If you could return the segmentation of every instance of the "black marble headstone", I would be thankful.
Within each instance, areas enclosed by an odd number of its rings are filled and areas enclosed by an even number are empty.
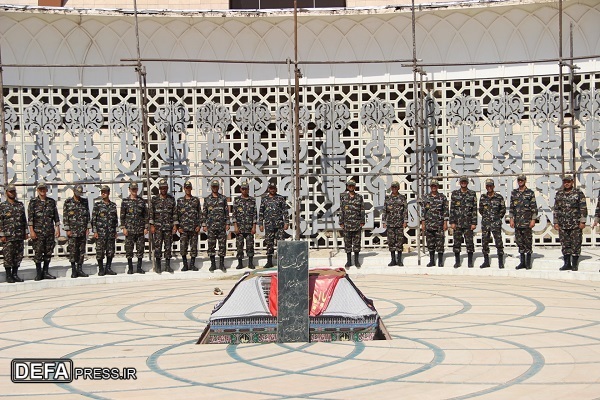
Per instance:
[[[277,328],[279,343],[294,342],[310,342],[309,325],[309,312],[308,243],[301,241],[278,241],[278,305]]]

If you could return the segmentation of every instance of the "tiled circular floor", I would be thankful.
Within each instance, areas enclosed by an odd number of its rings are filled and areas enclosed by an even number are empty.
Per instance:
[[[0,301],[0,398],[30,398],[36,395],[60,399],[88,397],[101,399],[170,398],[276,399],[291,398],[320,399],[460,399],[475,398],[498,399],[596,399],[600,397],[600,282],[567,281],[503,277],[402,275],[355,276],[355,283],[375,304],[394,340],[357,343],[348,342],[303,344],[195,345],[213,306],[222,297],[213,295],[214,286],[220,286],[226,294],[236,281],[199,279],[134,282],[51,288],[2,294]],[[101,381],[77,380],[70,384],[13,384],[10,380],[10,359],[31,357],[72,358],[76,367],[136,367],[137,381]]]

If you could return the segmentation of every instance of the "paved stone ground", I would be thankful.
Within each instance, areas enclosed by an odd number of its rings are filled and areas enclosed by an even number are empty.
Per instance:
[[[350,268],[352,279],[367,296],[372,298],[394,340],[389,341],[294,344],[195,345],[212,309],[222,297],[213,295],[215,285],[228,294],[240,271],[183,273],[80,278],[15,284],[0,283],[0,398],[57,398],[135,399],[139,398],[308,399],[468,399],[596,399],[600,398],[600,292],[599,253],[588,249],[582,272],[556,272],[561,263],[556,250],[544,250],[531,271],[514,271],[517,260],[511,259],[505,270],[468,268],[453,269],[449,259],[444,268],[417,266],[414,253],[406,261],[407,267],[387,267],[387,254],[367,253],[363,269]],[[137,380],[109,381],[74,380],[71,384],[15,384],[10,381],[10,363],[13,358],[72,358],[76,367],[136,367]],[[311,252],[310,266],[341,266],[346,260],[342,253],[329,258],[329,251]],[[61,262],[55,261],[55,270],[61,272]],[[120,269],[125,260],[116,260]]]

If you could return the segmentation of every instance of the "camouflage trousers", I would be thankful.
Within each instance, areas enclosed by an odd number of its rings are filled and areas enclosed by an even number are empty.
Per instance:
[[[582,238],[582,231],[579,227],[572,229],[559,229],[559,239],[561,243],[562,251],[562,255],[572,255],[579,256],[581,252]]]
[[[132,259],[134,254],[134,246],[136,249],[136,258],[143,258],[144,252],[145,238],[143,233],[135,234],[128,232],[128,236],[125,237],[125,251],[127,259]]]
[[[37,238],[32,241],[32,246],[34,250],[34,261],[36,264],[44,261],[45,260],[50,260],[53,255],[54,249],[56,244],[54,235],[52,234],[44,236],[38,234]]]
[[[532,254],[532,228],[526,227],[521,228],[515,227],[515,241],[519,249],[519,254]]]
[[[360,252],[361,248],[361,236],[362,230],[350,231],[344,230],[343,232],[344,236],[344,240],[345,250],[346,253],[356,252]]]
[[[243,258],[244,252],[244,241],[246,244],[246,252],[249,257],[254,257],[254,235],[249,232],[241,232],[236,235],[236,250],[237,248],[236,258]]]
[[[283,228],[271,228],[265,227],[265,235],[264,244],[266,248],[266,255],[270,255],[274,254],[274,248],[277,243],[277,241],[283,239]]]
[[[207,234],[207,252],[209,257],[216,255],[216,251],[217,241],[219,246],[218,255],[220,257],[224,257],[226,252],[226,248],[227,234],[224,228],[218,230],[209,228]]]
[[[107,257],[113,258],[115,254],[115,235],[106,235],[104,236],[100,236],[96,241],[96,259],[101,260],[106,256]]]
[[[427,247],[429,252],[436,252],[441,253],[444,251],[445,239],[445,232],[442,228],[433,230],[427,229],[425,232]]]
[[[482,230],[482,250],[483,254],[490,254],[490,247],[489,245],[491,241],[491,237],[493,236],[496,249],[497,249],[498,254],[503,254],[504,245],[503,244],[502,233],[501,228],[497,228],[493,229],[483,227]]]
[[[403,227],[390,227],[388,226],[386,231],[387,233],[387,237],[388,247],[390,251],[396,251],[401,252],[403,251],[404,231]]]
[[[86,251],[86,236],[81,236],[73,237],[73,236],[68,238],[67,251],[69,254],[69,261],[72,263],[83,264]]]
[[[8,241],[4,243],[3,250],[4,264],[5,268],[18,268],[20,265],[23,258],[24,246],[24,240],[14,240],[12,241]]]
[[[460,228],[458,227],[454,229],[453,236],[453,253],[460,253],[463,240],[464,238],[466,248],[468,253],[474,253],[474,242],[473,238],[474,234],[473,230],[470,229],[470,227],[464,228]]]
[[[190,255],[192,258],[196,258],[198,254],[198,233],[194,231],[185,231],[180,234],[180,253],[182,257],[186,257],[188,252],[188,246],[190,249]]]
[[[162,258],[163,253],[162,251],[164,242],[164,259],[171,259],[172,255],[172,247],[173,237],[172,230],[170,229],[168,230],[156,230],[153,236],[153,240],[154,254],[155,258]]]

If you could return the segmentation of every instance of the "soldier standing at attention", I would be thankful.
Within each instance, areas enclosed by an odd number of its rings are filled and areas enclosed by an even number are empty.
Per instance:
[[[363,196],[355,192],[356,184],[354,180],[347,181],[347,192],[341,194],[340,199],[340,215],[339,222],[344,234],[344,241],[347,260],[345,268],[352,267],[352,261],[351,254],[354,250],[354,263],[357,268],[361,267],[359,260],[359,255],[361,248],[361,234],[365,221],[365,212]]]
[[[382,221],[383,226],[386,230],[389,250],[391,254],[391,261],[387,266],[394,266],[396,265],[403,266],[402,258],[403,246],[403,232],[407,225],[408,216],[407,199],[405,195],[399,193],[399,182],[393,181],[391,187],[391,194],[386,195],[383,208]],[[395,252],[398,253],[396,258]]]
[[[24,205],[17,198],[16,188],[14,184],[8,184],[5,189],[6,196],[6,200],[0,204],[0,240],[3,244],[3,253],[6,276],[6,283],[24,282],[18,275],[18,269],[23,258],[24,244],[24,240],[28,238],[28,231]]]
[[[148,233],[148,225],[147,221],[148,215],[146,201],[142,198],[138,196],[138,184],[132,181],[129,185],[129,190],[130,196],[122,200],[120,214],[121,228],[125,237],[125,251],[128,264],[128,269],[127,274],[133,274],[133,263],[132,259],[135,245],[137,260],[137,267],[136,272],[141,274],[145,273],[142,267],[142,262],[144,251],[145,238],[144,235]]]
[[[476,193],[468,188],[469,179],[465,176],[461,176],[459,180],[460,189],[454,190],[451,195],[450,216],[449,221],[453,230],[453,249],[455,257],[455,261],[454,268],[458,268],[461,266],[460,257],[461,245],[464,237],[468,258],[468,267],[473,268],[474,243],[473,234],[477,224],[477,202]]]
[[[535,225],[537,214],[537,205],[534,191],[526,187],[526,176],[522,174],[517,177],[518,188],[512,190],[509,210],[510,226],[515,229],[515,240],[519,249],[520,257],[520,263],[515,269],[531,269],[532,265],[532,229]]]
[[[87,198],[81,197],[83,193],[83,185],[76,185],[73,190],[73,197],[67,199],[64,204],[63,210],[64,228],[67,234],[68,240],[68,244],[67,249],[72,270],[71,278],[84,277],[90,276],[82,270],[86,248],[86,241],[91,227],[90,220],[90,212]]]
[[[277,193],[277,185],[271,182],[268,186],[268,195],[262,198],[259,213],[258,225],[261,232],[265,231],[265,237],[264,241],[266,248],[267,262],[263,268],[270,268],[274,266],[272,260],[274,252],[274,248],[278,240],[282,240],[284,231],[288,229],[289,223],[288,206],[285,198]]]
[[[45,182],[39,182],[37,186],[37,191],[38,195],[29,202],[28,207],[28,215],[29,235],[33,243],[34,255],[34,260],[36,267],[36,281],[44,279],[55,279],[57,278],[49,273],[49,266],[55,246],[55,238],[60,237],[60,228],[59,215],[55,199],[47,197],[47,186]]]
[[[226,197],[219,193],[220,184],[218,180],[213,180],[210,186],[211,190],[211,194],[204,199],[203,214],[203,221],[202,223],[203,229],[207,234],[207,243],[208,247],[207,252],[209,256],[211,264],[209,269],[210,273],[216,270],[216,264],[215,260],[217,241],[219,248],[219,270],[226,272],[224,261],[226,250],[227,233],[230,227],[229,215],[229,211]]]
[[[195,266],[195,262],[198,252],[198,237],[200,230],[202,213],[200,199],[191,193],[193,188],[191,181],[185,181],[184,188],[185,195],[177,200],[177,219],[179,223],[178,229],[181,236],[180,249],[183,264],[182,271],[199,271]],[[191,258],[189,266],[187,257],[188,247],[190,247],[190,254]]]
[[[238,264],[236,269],[243,269],[244,240],[246,243],[246,250],[248,257],[248,268],[254,269],[253,259],[254,255],[254,236],[256,232],[257,215],[256,198],[249,196],[249,185],[247,181],[241,183],[241,196],[235,198],[233,204],[232,221],[234,225],[234,231],[236,235],[236,243]]]
[[[491,237],[493,235],[495,245],[497,249],[499,268],[504,269],[504,248],[502,236],[502,222],[506,213],[506,207],[504,198],[498,193],[494,191],[495,184],[493,178],[485,180],[486,192],[480,196],[479,207],[479,212],[482,217],[482,246],[484,261],[480,268],[490,268],[489,258]]]
[[[573,175],[565,175],[563,178],[563,187],[556,192],[553,210],[553,215],[554,227],[559,233],[559,239],[561,243],[564,265],[559,269],[562,271],[569,270],[578,271],[578,262],[581,251],[582,239],[582,235],[588,213],[585,194],[579,189],[573,187]]]
[[[432,179],[430,184],[431,192],[425,195],[422,201],[423,205],[422,210],[421,228],[425,233],[430,260],[426,267],[431,267],[435,266],[435,254],[437,251],[438,257],[438,267],[443,267],[443,256],[445,240],[445,232],[448,228],[448,221],[449,215],[447,199],[445,195],[438,191],[439,183],[438,179]]]
[[[101,200],[94,203],[92,214],[91,226],[96,240],[96,257],[98,264],[98,276],[111,275],[117,275],[111,268],[113,259],[115,252],[115,242],[117,233],[118,221],[117,209],[116,204],[109,199],[110,193],[110,188],[106,185],[101,186]],[[104,269],[103,260],[106,254],[106,269]]]
[[[168,184],[165,178],[159,181],[159,195],[152,198],[150,213],[150,230],[153,235],[153,241],[155,261],[155,272],[161,274],[161,263],[163,244],[164,242],[165,268],[165,272],[174,273],[170,266],[172,251],[173,234],[177,233],[177,224],[178,226],[176,203],[174,197],[168,193]]]

